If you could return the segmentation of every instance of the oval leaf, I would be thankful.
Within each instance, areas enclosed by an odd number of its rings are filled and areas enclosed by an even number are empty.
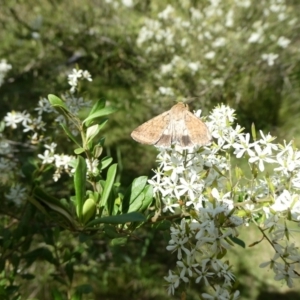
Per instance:
[[[146,219],[144,215],[140,213],[136,212],[132,212],[132,213],[125,214],[113,216],[104,217],[102,218],[98,218],[92,221],[87,224],[88,227],[99,224],[103,223],[114,224],[124,224],[128,222],[142,222],[146,221]]]

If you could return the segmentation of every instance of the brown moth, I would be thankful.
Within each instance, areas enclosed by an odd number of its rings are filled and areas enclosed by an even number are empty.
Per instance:
[[[211,135],[206,125],[192,113],[190,112],[187,104],[180,102],[172,107],[171,109],[151,119],[138,127],[131,133],[131,137],[139,143],[154,145],[160,147],[170,147],[173,143],[182,148],[190,148],[196,146],[203,146],[209,144],[211,140]]]

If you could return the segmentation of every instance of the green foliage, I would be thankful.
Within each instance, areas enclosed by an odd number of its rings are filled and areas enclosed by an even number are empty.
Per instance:
[[[137,227],[146,221],[148,213],[146,209],[152,202],[152,190],[147,183],[147,177],[137,178],[127,190],[125,196],[119,190],[120,185],[116,182],[117,164],[112,164],[113,158],[106,156],[102,158],[98,168],[92,167],[93,161],[101,156],[104,138],[98,137],[107,121],[103,122],[102,117],[114,112],[114,109],[105,106],[105,100],[98,101],[88,116],[82,121],[70,111],[62,99],[53,95],[49,95],[49,102],[63,115],[70,120],[69,124],[74,124],[80,133],[81,141],[72,133],[72,129],[66,123],[63,127],[65,134],[79,147],[75,151],[76,157],[70,160],[70,165],[74,167],[74,196],[71,191],[62,198],[52,195],[51,189],[45,184],[47,176],[42,170],[47,165],[41,166],[35,162],[30,168],[32,175],[28,180],[31,192],[28,203],[21,215],[19,221],[9,230],[6,226],[1,227],[2,245],[2,254],[0,262],[2,272],[11,277],[10,281],[3,281],[2,297],[18,297],[22,295],[19,277],[31,281],[36,280],[35,274],[27,272],[18,276],[16,271],[21,267],[27,270],[38,265],[40,261],[52,266],[45,276],[52,277],[54,281],[48,291],[56,299],[84,299],[84,295],[92,292],[92,287],[89,283],[75,282],[75,268],[80,268],[83,262],[82,255],[86,255],[87,247],[97,248],[93,244],[96,239],[111,240],[111,247],[124,246]],[[125,197],[128,199],[125,210],[123,205]],[[64,288],[56,289],[55,281]],[[96,259],[97,255],[92,255],[87,261]],[[36,246],[39,239],[43,242],[42,246]],[[88,277],[94,273],[86,270]],[[91,132],[91,128],[97,126],[96,131]],[[105,176],[101,173],[108,168]],[[61,242],[68,236],[65,244]],[[31,222],[35,222],[36,226],[31,226]],[[37,235],[37,239],[32,238]]]
[[[135,295],[141,299],[165,299],[165,292],[151,293],[159,272],[160,278],[168,272],[163,266],[167,258],[161,259],[161,265],[154,265],[152,270],[145,270],[138,260],[142,260],[142,253],[131,268],[125,262],[131,262],[131,253],[122,254],[125,247],[118,252],[117,248],[134,238],[139,241],[141,236],[134,236],[137,228],[151,217],[152,189],[143,175],[149,175],[154,164],[155,149],[138,145],[130,140],[130,131],[142,122],[170,107],[175,100],[195,100],[191,105],[206,111],[219,102],[224,102],[237,109],[240,124],[249,129],[254,121],[257,129],[275,130],[280,137],[286,139],[299,136],[299,88],[298,15],[298,2],[289,0],[278,5],[281,13],[272,8],[271,1],[253,1],[250,7],[236,5],[236,1],[221,1],[214,11],[208,1],[134,1],[133,7],[127,7],[120,1],[99,1],[95,3],[84,1],[30,1],[2,0],[0,13],[1,32],[0,59],[6,58],[13,67],[1,88],[1,119],[10,110],[24,111],[34,107],[40,97],[45,97],[49,92],[56,93],[67,88],[65,77],[77,64],[91,72],[94,81],[85,97],[93,99],[108,99],[111,106],[105,106],[105,101],[97,100],[90,111],[80,111],[83,117],[79,119],[66,107],[62,96],[49,95],[49,102],[74,125],[82,136],[75,136],[69,123],[60,123],[64,133],[58,133],[50,116],[45,136],[53,135],[62,153],[75,153],[75,167],[74,182],[64,176],[59,184],[53,184],[51,166],[42,166],[36,156],[41,150],[39,146],[29,145],[23,132],[7,130],[7,140],[17,141],[16,149],[21,157],[17,164],[24,175],[22,179],[30,188],[30,195],[24,206],[19,207],[4,200],[7,190],[3,185],[16,180],[9,174],[1,174],[2,219],[0,228],[1,270],[0,299],[17,299],[30,293],[31,287],[42,299],[83,299],[86,294],[110,287],[128,285],[128,276],[134,276]],[[142,232],[145,245],[128,244],[131,252],[154,253],[149,260],[158,261],[154,255],[166,245]],[[100,159],[99,173],[87,172],[86,165],[91,164],[91,158]],[[167,231],[171,223],[166,220],[151,225],[154,229]],[[261,30],[262,38],[258,43],[248,43],[249,36]],[[282,35],[292,42],[288,48],[280,47],[276,42]],[[279,54],[274,64],[269,66],[262,54]],[[225,26],[227,16],[234,11],[233,26]],[[116,291],[133,299],[133,295],[121,288]],[[93,278],[102,278],[101,288],[95,286]],[[227,43],[223,46],[214,46],[223,37]],[[215,52],[214,58],[208,60],[207,53]],[[148,30],[148,37],[142,41],[142,33]],[[168,4],[172,5],[173,11],[165,12]],[[237,244],[244,246],[240,240],[233,240]],[[110,260],[113,251],[117,258]],[[200,12],[200,17],[196,18],[196,10]],[[85,83],[78,88],[85,90]],[[107,115],[111,118],[107,127]],[[15,198],[21,198],[21,192]],[[107,294],[115,292],[107,290]],[[142,293],[146,289],[149,294]]]

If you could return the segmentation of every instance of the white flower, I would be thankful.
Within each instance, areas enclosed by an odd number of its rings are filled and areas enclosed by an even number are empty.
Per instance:
[[[249,162],[251,163],[258,162],[258,166],[260,171],[263,172],[264,170],[264,162],[271,163],[277,162],[275,160],[269,157],[269,149],[267,148],[261,149],[260,145],[256,145],[254,146],[256,153],[252,153],[250,159],[249,157]]]
[[[0,62],[0,73],[7,73],[12,67],[12,65],[8,64],[6,60],[7,59],[2,59]]]
[[[227,27],[233,27],[234,23],[234,11],[231,9],[230,9],[227,14],[226,16],[226,20],[225,25]]]
[[[208,59],[209,60],[213,59],[215,57],[216,53],[213,51],[209,51],[211,52],[207,52],[204,56],[204,58]]]
[[[166,277],[163,278],[169,283],[168,292],[169,295],[174,295],[175,289],[178,288],[178,287],[180,283],[180,277],[172,272],[173,271],[169,270],[169,275]]]
[[[270,133],[269,132],[266,136],[261,130],[259,131],[262,138],[259,141],[259,143],[265,147],[267,150],[268,148],[268,152],[271,156],[272,152],[272,151],[276,151],[278,150],[278,146],[277,144],[273,144],[272,141],[274,141],[276,138],[270,135]]]
[[[68,77],[69,80],[72,81],[74,80],[77,81],[77,79],[81,78],[82,76],[83,71],[79,69],[80,70],[74,69],[73,68],[72,73],[69,74]]]
[[[190,19],[199,20],[203,18],[203,15],[200,10],[196,9],[192,7],[190,9],[191,17],[192,18]]]
[[[198,71],[200,67],[200,63],[198,62],[192,62],[188,63],[187,67],[188,65],[188,67],[192,72],[192,74],[194,74]]]
[[[238,298],[239,292],[235,291],[234,298],[229,297],[231,296],[228,291],[228,290],[218,285],[216,287],[215,285],[213,292],[212,290],[212,294],[204,293],[203,293],[200,295],[204,298],[202,299],[216,300],[214,299],[227,300],[232,299],[234,300]]]
[[[284,190],[279,196],[275,198],[275,203],[270,207],[277,212],[284,211],[290,208],[292,204],[299,200],[299,195],[297,194],[292,195],[288,190]]]
[[[133,7],[133,5],[134,5],[132,0],[121,0],[123,5],[127,7]]]
[[[262,54],[262,59],[266,61],[267,61],[267,62],[269,66],[273,66],[275,61],[279,56],[278,54],[268,53],[270,54]]]
[[[171,238],[173,238],[169,241],[169,245],[165,248],[169,251],[176,251],[177,249],[177,259],[180,260],[182,259],[182,250],[186,255],[190,255],[190,251],[188,249],[186,245],[189,240],[189,239],[187,236],[183,237],[173,234],[171,234]]]
[[[283,174],[287,176],[292,172],[298,169],[300,169],[300,151],[294,151],[293,147],[289,143],[282,151],[278,153],[276,157],[277,161],[276,161],[280,166],[274,169],[275,171],[279,171],[283,173]]]
[[[156,194],[158,192],[162,193],[163,195],[165,190],[162,184],[162,179],[161,179],[163,174],[160,170],[156,170],[158,171],[155,171],[155,175],[150,179],[148,181],[149,184],[152,185],[153,189],[153,193]]]
[[[277,5],[273,3],[274,4],[271,4],[269,8],[271,10],[269,11],[276,12],[277,13],[281,11],[282,7],[281,5]]]
[[[50,164],[54,162],[54,158],[53,153],[52,154],[49,150],[45,150],[43,156],[42,154],[38,154],[38,157],[42,160],[42,164]]]
[[[173,65],[171,64],[164,64],[166,65],[161,65],[161,68],[160,69],[162,74],[166,74],[172,72],[173,68]]]
[[[5,194],[5,198],[12,201],[17,205],[19,206],[26,199],[27,195],[27,189],[20,184],[18,183],[14,185],[10,188],[10,189],[9,193]]]
[[[280,37],[279,38],[277,42],[278,45],[283,48],[286,48],[291,42],[290,40],[282,36]]]
[[[287,267],[283,265],[280,265],[280,268],[277,268],[276,273],[277,273],[275,277],[273,278],[277,281],[284,279],[287,283],[287,284],[291,289],[293,286],[293,278],[299,278],[299,276],[294,272],[295,266],[293,265],[289,265],[288,269]]]
[[[36,130],[41,131],[46,131],[46,124],[43,120],[41,115],[40,114],[37,118],[33,118],[30,125],[28,124],[23,124],[24,127],[23,132],[36,131]]]
[[[212,84],[215,86],[223,86],[224,84],[224,79],[218,78],[212,80]]]
[[[86,70],[84,71],[80,69],[79,70],[75,69],[73,69],[71,74],[68,75],[68,82],[71,87],[70,92],[73,93],[76,91],[76,88],[78,84],[79,79],[85,79],[89,81],[92,81],[92,78],[90,73]]]
[[[60,155],[56,154],[54,155],[55,161],[55,165],[57,168],[61,168],[62,167],[67,170],[69,168],[69,164],[70,162],[73,158],[73,157],[66,155],[62,154]]]
[[[237,143],[237,142],[232,145],[235,149],[234,153],[238,159],[239,158],[241,158],[246,152],[249,156],[253,156],[254,155],[254,151],[250,148],[253,148],[257,143],[258,142],[250,143],[250,135],[248,132],[246,135],[242,134],[238,135],[239,141],[239,143]]]
[[[222,47],[226,45],[226,38],[222,37],[218,37],[212,44],[212,46],[218,48],[218,47]]]
[[[10,126],[12,129],[16,129],[18,123],[22,122],[22,117],[21,113],[13,111],[12,112],[8,112],[4,118],[5,126],[8,127]]]
[[[57,144],[53,142],[49,145],[47,144],[45,144],[45,148],[48,149],[50,149],[48,150],[52,153],[54,153],[57,146]]]
[[[195,192],[198,188],[198,184],[196,184],[197,179],[198,181],[198,176],[195,174],[194,173],[188,181],[190,182],[187,182],[185,178],[181,177],[179,180],[181,184],[178,187],[180,197],[181,196],[185,194],[185,193],[188,194],[190,200],[193,201],[195,200]]]
[[[238,6],[246,8],[250,7],[251,3],[251,0],[235,0],[235,2],[237,5]]]
[[[158,14],[158,18],[162,19],[166,19],[170,18],[173,14],[175,10],[174,9],[171,5],[167,5],[167,6],[164,11],[163,11]]]
[[[174,93],[172,88],[170,87],[159,87],[158,92],[162,95],[170,96],[174,96]]]
[[[44,112],[46,113],[50,113],[55,111],[52,107],[48,99],[44,98],[40,99],[38,103],[38,108],[37,106],[34,110],[38,112],[39,116],[40,115]]]
[[[257,31],[259,32],[253,32],[249,38],[248,39],[248,43],[261,43],[263,40],[263,32],[261,31]]]
[[[199,283],[203,280],[205,285],[208,286],[209,286],[208,276],[209,278],[215,274],[212,272],[208,272],[208,267],[207,269],[206,265],[202,265],[202,267],[200,271],[198,268],[195,268],[195,273],[196,271],[197,275],[195,282],[198,283]]]
[[[174,200],[170,197],[164,197],[162,200],[164,205],[163,212],[165,212],[169,211],[174,214],[175,213],[174,208],[176,208],[180,206],[178,202],[178,201],[174,203]]]
[[[83,70],[82,77],[89,81],[92,81],[92,78],[90,73],[86,70],[84,72]]]

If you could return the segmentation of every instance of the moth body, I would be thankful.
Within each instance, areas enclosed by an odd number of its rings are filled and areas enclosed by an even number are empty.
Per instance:
[[[190,112],[187,105],[181,102],[175,105],[169,110],[151,119],[138,127],[131,133],[131,137],[138,142],[144,144],[149,144],[167,148],[174,144],[182,148],[191,148],[195,146],[203,146],[208,144],[211,140],[210,132],[204,122],[203,122]]]

